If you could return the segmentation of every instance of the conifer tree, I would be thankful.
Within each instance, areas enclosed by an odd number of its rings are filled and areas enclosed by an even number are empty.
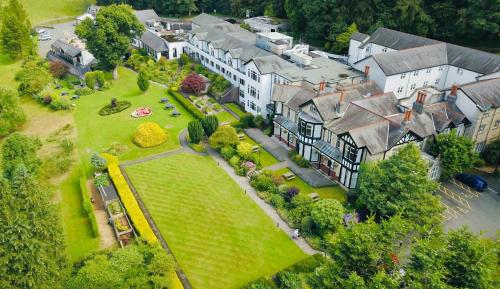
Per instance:
[[[7,6],[3,10],[1,14],[0,35],[0,41],[2,52],[10,56],[11,58],[16,59],[33,53],[34,49],[34,44],[30,36],[31,26],[28,16],[21,3],[17,0],[10,0]]]

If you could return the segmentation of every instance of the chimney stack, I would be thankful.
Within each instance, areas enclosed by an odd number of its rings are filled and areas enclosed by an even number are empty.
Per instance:
[[[457,84],[453,84],[451,88],[450,95],[452,96],[456,96],[458,91],[459,86]]]
[[[345,97],[345,93],[346,92],[342,91],[341,90],[340,95],[339,103],[343,103]]]
[[[412,110],[406,110],[404,113],[403,125],[406,125],[411,119],[412,114]]]
[[[418,91],[416,100],[413,104],[413,109],[419,114],[423,112],[423,109],[426,97],[426,93],[423,91]]]
[[[319,91],[322,92],[324,91],[325,87],[325,82],[323,79],[319,84]]]
[[[366,65],[364,71],[365,77],[368,79],[370,68],[370,66],[368,65]]]

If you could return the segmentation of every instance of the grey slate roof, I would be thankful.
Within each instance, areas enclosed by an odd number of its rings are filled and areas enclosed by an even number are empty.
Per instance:
[[[313,98],[317,95],[314,90],[295,85],[290,85],[276,84],[273,86],[272,99],[273,101],[277,101],[285,103],[285,105],[295,111],[299,111],[301,105],[307,102]]]
[[[369,37],[371,37],[367,34],[366,34],[358,32],[354,32],[351,36],[351,39],[362,42],[363,41]]]
[[[165,40],[159,36],[152,32],[148,30],[146,30],[141,37],[141,41],[146,45],[157,52],[161,52],[169,50]]]
[[[494,79],[481,81],[469,84],[463,85],[462,87],[458,88],[469,97],[482,111],[488,110],[490,108],[496,108],[500,107],[500,78],[496,78]]]
[[[196,24],[200,26],[214,24],[218,23],[222,23],[226,22],[224,20],[219,18],[205,13],[202,13],[192,19],[192,23]]]
[[[435,44],[440,43],[440,41],[435,40],[402,32],[382,27],[371,34],[369,38],[361,47],[365,47],[367,44],[372,43],[391,48],[396,50],[400,50]]]
[[[483,74],[488,74],[500,71],[500,56],[490,53],[474,49],[446,43],[447,52],[448,64]]]
[[[152,20],[155,21],[160,21],[160,17],[157,14],[153,9],[147,9],[145,10],[134,10],[134,13],[139,20],[141,22],[144,24],[148,21]]]
[[[55,42],[51,44],[51,47],[55,49],[61,50],[63,53],[72,57],[76,57],[77,56],[82,52],[81,49],[78,48],[68,43],[61,40],[56,40]]]
[[[324,154],[340,163],[341,159],[341,153],[339,149],[326,142],[322,140],[317,140],[319,141],[314,142],[312,146],[314,147]]]
[[[296,136],[298,135],[298,128],[296,123],[289,119],[285,117],[281,116],[278,116],[274,118],[274,121],[280,125],[284,128],[288,130],[288,131]]]

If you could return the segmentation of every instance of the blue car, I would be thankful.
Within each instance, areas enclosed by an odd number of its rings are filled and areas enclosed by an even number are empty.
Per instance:
[[[487,182],[479,176],[475,175],[467,174],[463,173],[456,176],[456,179],[470,187],[480,192],[487,190],[488,186]]]

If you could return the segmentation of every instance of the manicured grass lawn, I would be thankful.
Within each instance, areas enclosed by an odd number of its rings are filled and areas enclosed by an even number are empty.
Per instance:
[[[83,96],[76,103],[75,118],[79,135],[78,147],[82,161],[88,166],[88,162],[92,153],[107,150],[114,142],[124,148],[119,155],[120,160],[126,160],[138,158],[174,149],[179,146],[178,135],[182,129],[186,128],[188,122],[193,119],[184,108],[173,99],[169,100],[182,115],[178,117],[169,116],[173,110],[164,110],[165,104],[158,103],[160,99],[166,97],[165,89],[155,84],[151,83],[149,90],[144,94],[137,88],[137,74],[121,67],[119,71],[119,79],[114,81],[111,89],[97,92],[91,95]],[[168,141],[160,146],[146,149],[138,147],[131,141],[138,125],[147,121],[156,122],[168,132]],[[104,106],[110,103],[112,98],[130,101],[133,105],[128,109],[119,113],[106,116],[98,116],[98,111]],[[141,118],[131,118],[131,111],[143,106],[150,107],[154,113],[150,116]]]
[[[226,111],[224,111],[216,114],[217,117],[219,121],[219,123],[229,123],[237,121],[237,120],[233,115]]]
[[[231,110],[241,117],[242,116],[246,114],[236,103],[226,103],[225,105]]]
[[[23,5],[25,10],[26,10],[33,25],[51,19],[58,18],[66,16],[76,16],[80,14],[83,14],[87,6],[91,3],[95,3],[95,0],[20,0],[21,4]],[[4,4],[8,2],[8,0],[0,0],[0,4]]]
[[[260,161],[262,165],[263,169],[264,168],[271,165],[279,163],[279,160],[278,160],[262,147],[246,134],[245,133],[245,137],[242,141],[248,142],[254,146],[256,145],[260,146]],[[259,153],[257,152],[252,154],[255,156],[259,161]]]
[[[195,289],[222,289],[237,288],[259,277],[272,274],[304,258],[304,254],[270,219],[215,162],[213,158],[183,153],[127,167],[127,172],[179,263]]]
[[[99,248],[99,239],[93,237],[90,225],[88,218],[85,217],[82,206],[82,200],[80,190],[78,169],[74,169],[74,171],[71,175],[61,186],[61,201],[60,205],[61,211],[61,218],[67,246],[66,250],[67,250],[69,260],[74,262],[96,250]]]
[[[287,181],[285,183],[290,186],[294,186],[300,189],[300,194],[308,194],[314,192],[318,194],[321,198],[332,198],[337,200],[342,203],[345,203],[346,199],[346,192],[341,186],[337,185],[333,186],[323,187],[316,188],[312,187],[302,180],[300,177],[296,176],[293,180]],[[281,175],[291,171],[287,168],[282,169],[274,171]]]
[[[8,56],[0,53],[0,88],[5,88],[15,90],[17,87],[17,83],[14,79],[15,75],[20,68],[21,64],[21,61],[17,61],[13,60]]]

